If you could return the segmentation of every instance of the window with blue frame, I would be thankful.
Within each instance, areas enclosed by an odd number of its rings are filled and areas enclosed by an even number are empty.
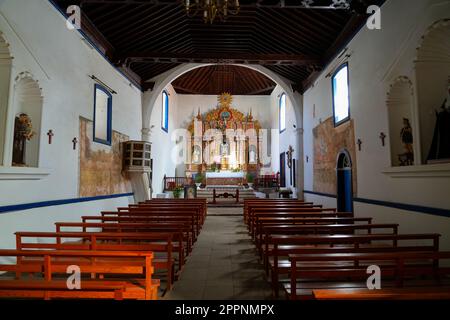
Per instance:
[[[284,132],[286,129],[286,94],[284,93],[280,96],[279,105],[279,125],[280,133]]]
[[[168,132],[169,116],[169,97],[167,92],[165,91],[163,91],[162,96],[162,112],[161,127],[163,131]]]
[[[334,125],[337,126],[349,120],[350,118],[350,107],[349,84],[349,70],[348,65],[349,64],[345,63],[338,68],[333,75],[332,80],[333,107]]]
[[[95,86],[94,103],[94,123],[93,127],[94,133],[93,137],[94,141],[102,144],[111,145],[112,141],[112,95],[107,89],[97,83]]]

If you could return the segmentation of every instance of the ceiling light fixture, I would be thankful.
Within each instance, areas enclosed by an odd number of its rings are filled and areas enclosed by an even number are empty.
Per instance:
[[[236,15],[240,12],[240,7],[239,0],[227,1],[229,0],[194,0],[196,1],[185,0],[185,4],[186,12],[189,17],[192,17],[202,13],[203,15],[204,22],[212,24],[217,16],[221,21],[225,21],[229,15]]]

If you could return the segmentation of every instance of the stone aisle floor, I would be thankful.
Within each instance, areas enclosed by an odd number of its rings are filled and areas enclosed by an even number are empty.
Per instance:
[[[242,219],[242,208],[208,208],[208,216],[201,233],[187,262],[179,280],[175,282],[174,289],[161,299],[168,300],[181,300],[185,299],[196,300],[219,300],[242,299],[267,300],[271,297],[270,285],[265,279],[265,273],[256,253],[255,248],[250,239]],[[223,216],[219,214],[234,214],[237,216]]]

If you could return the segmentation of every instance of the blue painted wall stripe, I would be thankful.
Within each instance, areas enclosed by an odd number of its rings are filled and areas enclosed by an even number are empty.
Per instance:
[[[403,210],[414,212],[422,213],[450,218],[450,210],[446,209],[429,207],[409,204],[407,204],[377,200],[356,197],[352,199],[356,202],[368,204],[387,207]],[[304,190],[304,194],[309,194],[333,198],[336,198],[336,195],[324,193],[309,191]]]
[[[55,200],[39,202],[23,204],[13,205],[4,206],[0,207],[0,214],[9,212],[18,211],[28,210],[38,208],[54,206],[86,202],[97,201],[101,200],[133,196],[135,193],[125,193],[121,194],[117,194],[91,197],[77,198],[59,200]]]

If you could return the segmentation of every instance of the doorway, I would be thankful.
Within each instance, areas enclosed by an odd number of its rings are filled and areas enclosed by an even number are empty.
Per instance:
[[[337,206],[338,212],[353,212],[353,192],[352,169],[352,162],[350,154],[347,150],[342,150],[339,154],[337,160]]]

